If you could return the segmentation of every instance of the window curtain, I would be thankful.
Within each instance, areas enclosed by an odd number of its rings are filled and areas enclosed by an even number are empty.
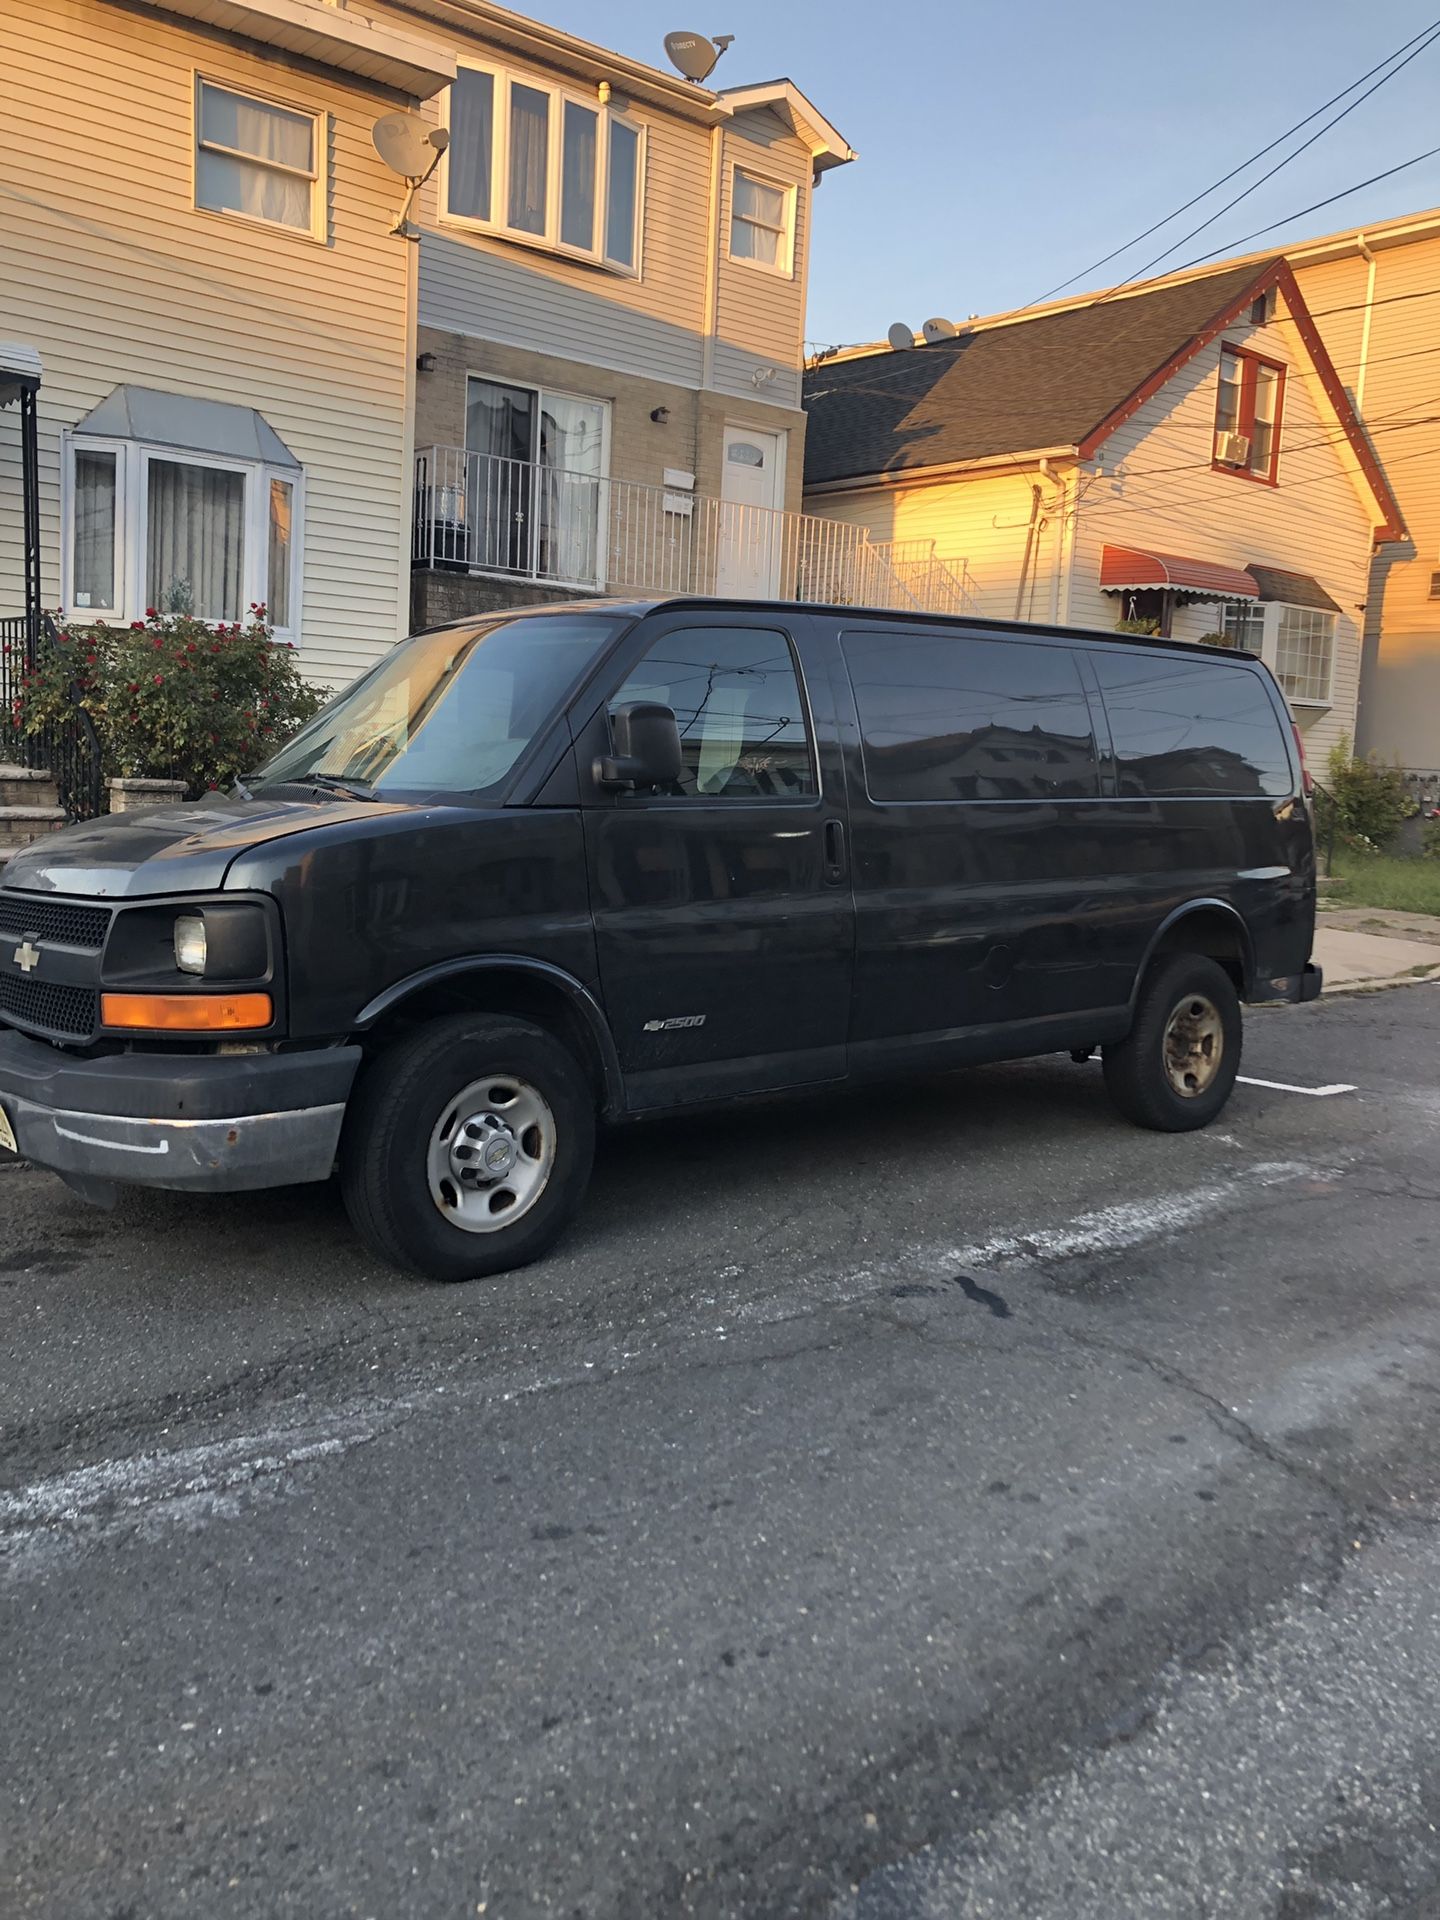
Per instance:
[[[113,452],[85,452],[77,449],[74,456],[74,534],[72,598],[76,608],[110,609],[115,606],[116,456]]]
[[[618,265],[633,268],[636,263],[636,211],[639,182],[639,133],[612,119],[610,123],[609,175],[607,195],[606,257]]]
[[[783,191],[756,180],[737,170],[734,179],[734,219],[732,223],[732,252],[739,257],[751,258],[771,267],[781,264],[781,245],[786,213],[786,197]]]
[[[513,82],[510,89],[509,226],[517,231],[543,236],[546,230],[548,161],[549,101],[545,93]]]
[[[146,603],[164,611],[191,612],[204,619],[233,621],[240,617],[242,598],[245,483],[243,474],[151,458],[148,468]]]
[[[595,111],[567,101],[563,109],[563,134],[561,238],[565,244],[590,251],[594,248],[598,117]]]
[[[535,396],[532,391],[472,377],[467,386],[467,535],[470,564],[507,571],[532,572],[531,550]]]
[[[541,403],[541,443],[537,506],[540,525],[540,570],[550,577],[582,583],[601,583],[599,525],[603,472],[605,408],[602,402],[545,394]]]
[[[268,594],[267,610],[271,627],[283,630],[291,627],[291,573],[292,567],[294,486],[289,482],[271,478],[269,489]]]
[[[206,86],[201,97],[201,141],[234,150],[225,154],[202,147],[198,155],[197,184],[202,205],[305,229],[311,224],[313,182],[295,175],[313,171],[314,122],[307,116]]]
[[[486,221],[492,219],[492,170],[494,123],[494,77],[490,74],[461,68],[451,89],[450,140],[448,151],[448,208],[454,214]]]

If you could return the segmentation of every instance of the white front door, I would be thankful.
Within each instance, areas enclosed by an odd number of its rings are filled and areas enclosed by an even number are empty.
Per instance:
[[[783,519],[785,435],[728,425],[724,428],[719,551],[717,558],[717,594],[728,597],[776,597],[781,591],[780,579],[783,550]]]

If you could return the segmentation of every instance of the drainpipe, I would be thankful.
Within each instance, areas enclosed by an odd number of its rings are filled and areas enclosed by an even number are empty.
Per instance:
[[[1023,619],[1026,588],[1038,529],[1040,525],[1043,496],[1042,489],[1038,482],[1031,485],[1032,498],[1030,516],[1027,525],[1025,546],[1017,586],[1014,618],[1018,621]]]
[[[1368,266],[1359,360],[1354,391],[1356,412],[1363,414],[1364,396],[1376,278],[1376,258],[1363,233],[1357,236],[1357,247]]]

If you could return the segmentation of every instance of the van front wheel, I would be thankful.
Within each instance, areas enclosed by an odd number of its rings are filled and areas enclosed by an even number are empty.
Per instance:
[[[1138,996],[1133,1024],[1125,1039],[1102,1050],[1106,1087],[1120,1112],[1137,1125],[1161,1131],[1184,1131],[1204,1127],[1218,1115],[1230,1097],[1241,1061],[1242,1021],[1239,998],[1230,976],[1213,960],[1194,954],[1177,954],[1158,960],[1146,974]]]
[[[585,1075],[569,1051],[548,1032],[526,1021],[498,1016],[464,1015],[432,1022],[381,1055],[363,1076],[352,1102],[341,1147],[341,1184],[353,1228],[373,1250],[397,1266],[443,1281],[469,1280],[523,1266],[545,1251],[577,1211],[588,1182],[595,1142],[594,1102]]]

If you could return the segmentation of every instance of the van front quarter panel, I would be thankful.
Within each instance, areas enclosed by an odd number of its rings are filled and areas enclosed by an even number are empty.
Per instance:
[[[346,834],[320,834],[259,849],[234,861],[227,885],[269,890],[280,904],[288,959],[292,1039],[348,1036],[364,1009],[391,988],[447,962],[503,954],[526,955],[592,987],[597,973],[579,814],[569,809],[436,807],[361,821]]]

